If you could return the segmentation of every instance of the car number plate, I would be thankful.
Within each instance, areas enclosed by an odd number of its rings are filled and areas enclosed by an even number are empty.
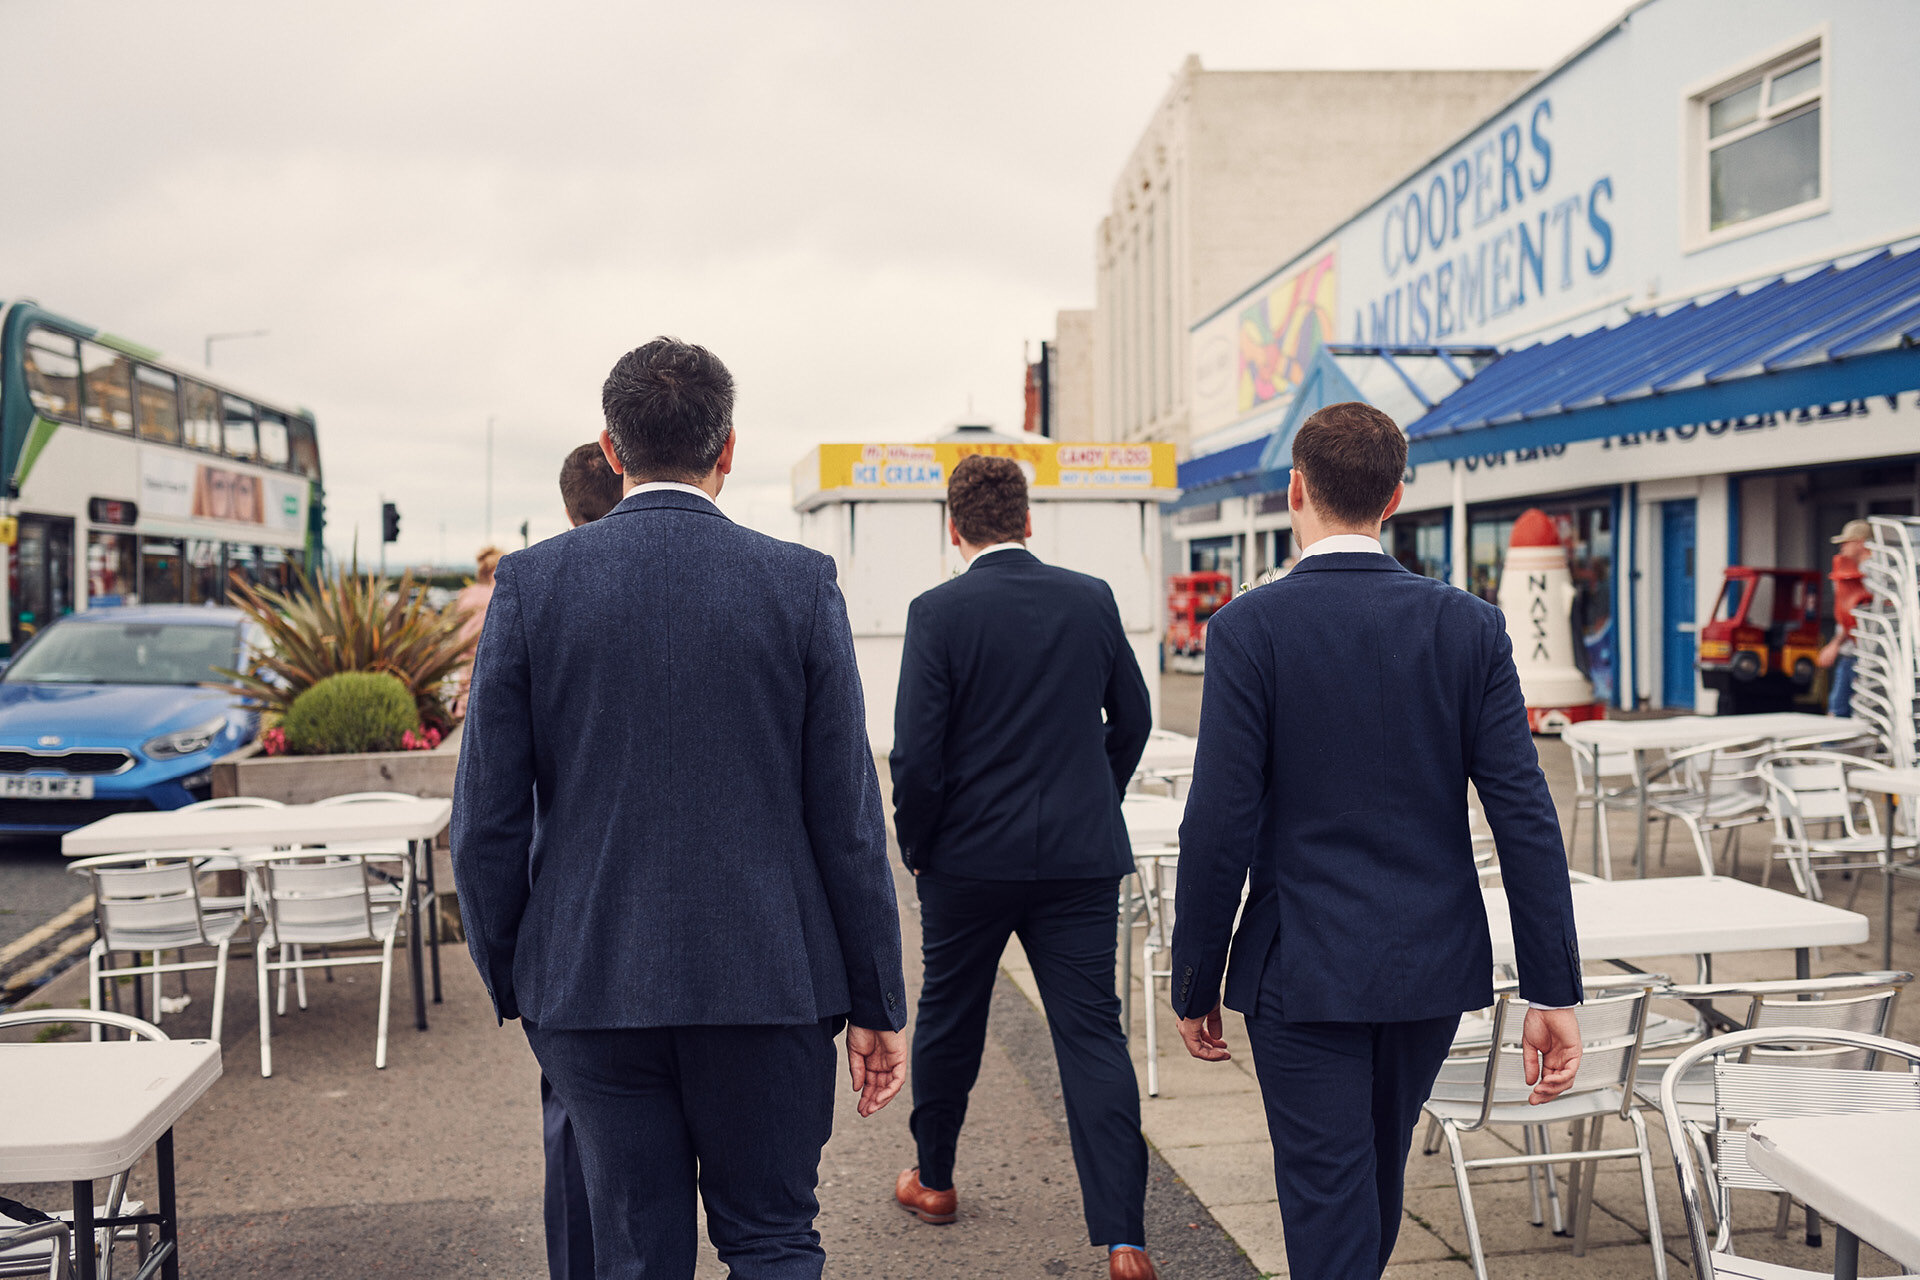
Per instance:
[[[32,799],[91,799],[94,794],[94,779],[86,777],[60,777],[27,775],[0,777],[0,797]]]

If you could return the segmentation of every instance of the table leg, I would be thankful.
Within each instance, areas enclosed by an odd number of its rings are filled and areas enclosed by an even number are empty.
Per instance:
[[[1802,947],[1795,950],[1795,960],[1796,980],[1806,980],[1810,978],[1810,949]]]
[[[158,1140],[155,1147],[159,1201],[159,1248],[168,1251],[162,1266],[163,1280],[179,1280],[178,1240],[173,1139],[172,1129],[168,1129]]]
[[[1638,815],[1635,850],[1635,863],[1638,877],[1644,879],[1647,874],[1646,852],[1649,818],[1649,784],[1644,751],[1636,749],[1634,754],[1638,805]]]
[[[416,1028],[422,1032],[428,1029],[423,968],[423,951],[420,930],[419,896],[417,885],[410,885],[408,896],[408,949],[410,982],[416,1015]],[[417,856],[417,842],[410,842],[409,859]]]
[[[1835,1256],[1835,1280],[1857,1280],[1859,1264],[1859,1241],[1853,1232],[1835,1222],[1836,1245]]]
[[[425,865],[425,882],[431,907],[428,923],[428,938],[432,979],[432,999],[435,1004],[442,1003],[442,986],[439,950],[440,942],[440,914],[435,883],[433,839],[422,842]]]
[[[1891,941],[1894,923],[1894,911],[1893,894],[1895,877],[1893,872],[1895,838],[1894,831],[1895,804],[1893,795],[1889,793],[1885,799],[1884,809],[1886,830],[1886,848],[1883,869],[1883,970],[1890,970],[1892,966],[1891,951]]]
[[[73,1226],[72,1251],[75,1273],[79,1280],[95,1280],[97,1273],[97,1261],[95,1251],[92,1181],[86,1180],[72,1182],[73,1202]]]

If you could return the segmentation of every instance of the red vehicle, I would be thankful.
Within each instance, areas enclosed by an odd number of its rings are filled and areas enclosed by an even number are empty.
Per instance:
[[[1721,593],[1710,620],[1699,634],[1697,665],[1705,685],[1718,691],[1722,715],[1786,709],[1814,683],[1821,633],[1819,617],[1820,575],[1810,570],[1735,566],[1727,568]]]
[[[1228,574],[1217,572],[1197,572],[1170,576],[1168,597],[1169,623],[1166,640],[1169,654],[1177,656],[1196,656],[1204,653],[1206,621],[1232,597],[1232,582]]]

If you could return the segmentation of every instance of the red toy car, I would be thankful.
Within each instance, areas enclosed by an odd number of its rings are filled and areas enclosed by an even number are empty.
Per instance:
[[[1811,570],[1733,566],[1726,570],[1723,588],[1710,620],[1699,634],[1697,665],[1705,685],[1718,691],[1722,715],[1786,709],[1813,684],[1821,641],[1819,617],[1820,575]]]

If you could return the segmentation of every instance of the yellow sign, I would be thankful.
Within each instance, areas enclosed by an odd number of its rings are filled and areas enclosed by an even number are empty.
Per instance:
[[[976,454],[1010,457],[1020,464],[1031,488],[1055,497],[1068,493],[1122,497],[1157,490],[1174,490],[1178,488],[1175,446],[1164,442],[1134,444],[972,441],[920,444],[822,444],[795,468],[793,479],[796,506],[822,491],[840,491],[935,495],[944,494],[951,471],[962,458]]]
[[[17,544],[18,530],[18,522],[17,518],[9,516],[0,518],[0,545],[11,546]]]

